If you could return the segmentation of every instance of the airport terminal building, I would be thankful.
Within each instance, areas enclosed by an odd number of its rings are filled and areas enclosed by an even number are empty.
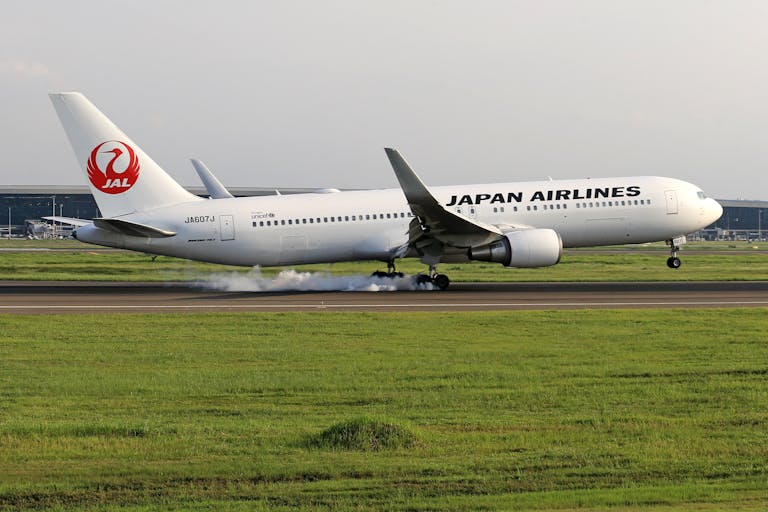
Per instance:
[[[46,216],[58,216],[90,219],[100,216],[97,206],[87,186],[68,187],[64,186],[8,186],[0,188],[0,233],[17,237],[33,236],[68,236],[70,227],[50,224],[40,220]],[[722,217],[712,225],[693,235],[693,239],[720,240],[768,240],[768,219],[764,213],[768,208],[768,201],[732,200],[718,200],[724,210]],[[228,189],[234,196],[259,196],[276,194],[276,188],[241,188],[233,187]],[[316,189],[285,188],[278,191],[283,194],[307,193]],[[209,196],[203,187],[188,187],[189,191],[202,197]]]

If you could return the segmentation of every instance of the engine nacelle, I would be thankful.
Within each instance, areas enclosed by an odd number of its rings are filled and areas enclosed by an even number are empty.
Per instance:
[[[469,248],[468,257],[472,260],[486,261],[500,263],[506,267],[512,267],[525,268],[550,266],[558,263],[562,255],[562,240],[558,233],[551,229],[531,229],[506,233],[502,238],[484,246]]]

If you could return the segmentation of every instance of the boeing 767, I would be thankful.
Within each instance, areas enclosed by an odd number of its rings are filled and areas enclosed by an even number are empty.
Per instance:
[[[388,264],[387,276],[394,276],[396,259],[416,256],[429,267],[429,272],[417,278],[444,290],[449,284],[448,277],[436,271],[440,262],[477,260],[495,262],[507,267],[543,267],[559,263],[563,248],[668,241],[672,250],[666,264],[673,269],[680,267],[677,238],[708,226],[722,215],[722,207],[693,184],[672,178],[650,176],[479,184],[427,187],[395,149],[385,150],[401,188],[391,189],[229,198],[222,192],[220,199],[206,200],[185,190],[112,122],[79,92],[50,94],[80,166],[86,176],[102,217],[89,220],[55,217],[76,226],[74,237],[86,243],[208,262],[245,266],[276,266],[360,260],[381,260]]]

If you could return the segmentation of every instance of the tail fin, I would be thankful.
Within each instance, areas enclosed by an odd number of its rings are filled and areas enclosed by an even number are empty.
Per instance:
[[[88,178],[91,190],[103,217],[113,217],[179,203],[203,200],[184,189],[88,100],[82,94],[75,92],[49,94],[51,100],[72,146],[79,164]]]

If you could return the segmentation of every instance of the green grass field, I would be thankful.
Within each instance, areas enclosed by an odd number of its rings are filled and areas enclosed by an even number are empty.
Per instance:
[[[681,254],[683,267],[674,271],[666,268],[667,249],[662,243],[643,247],[627,246],[607,248],[601,251],[568,250],[559,264],[551,267],[532,269],[506,269],[497,264],[476,262],[465,264],[446,263],[440,266],[440,271],[449,275],[452,281],[621,281],[768,280],[768,244],[726,243],[699,243],[687,245]],[[56,251],[0,252],[0,280],[58,280],[139,281],[194,281],[204,279],[214,273],[248,272],[247,268],[208,264],[161,256],[154,260],[148,255],[124,251],[103,251],[75,241],[32,241],[0,240],[0,249],[18,248],[35,249],[56,248]],[[386,270],[386,265],[379,262],[356,262],[330,265],[307,265],[290,267],[301,271],[328,272],[335,274],[368,274],[377,269]],[[409,274],[424,272],[427,268],[416,259],[398,261],[398,269]],[[281,268],[263,268],[263,275],[270,276],[280,272]]]
[[[768,506],[768,309],[571,311],[406,314],[367,313],[0,316],[0,509],[117,510],[496,510],[500,509],[537,510],[765,510]]]

